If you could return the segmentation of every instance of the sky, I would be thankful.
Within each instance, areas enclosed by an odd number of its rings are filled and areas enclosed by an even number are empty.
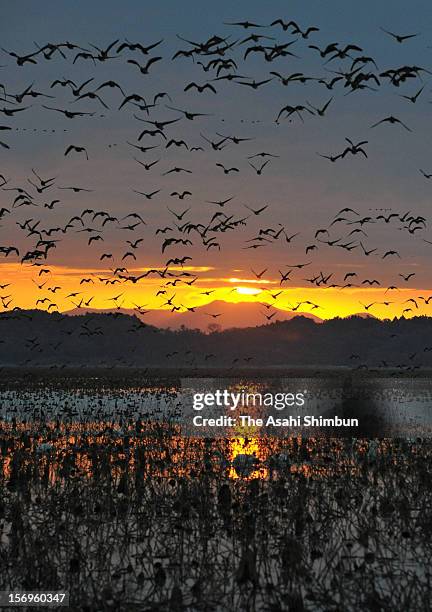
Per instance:
[[[217,300],[267,302],[286,310],[299,308],[325,318],[365,311],[380,317],[430,314],[432,306],[426,303],[431,288],[429,211],[432,182],[419,172],[431,173],[429,127],[431,105],[430,77],[432,42],[424,26],[431,18],[427,2],[310,2],[234,3],[122,2],[79,2],[14,2],[3,8],[0,61],[0,109],[27,108],[10,117],[0,112],[0,138],[0,173],[7,182],[0,191],[0,241],[0,294],[2,310],[18,307],[67,310],[86,303],[100,309],[113,306],[184,309]],[[129,103],[118,109],[124,97],[118,89],[104,88],[96,92],[107,108],[97,98],[77,100],[70,87],[51,86],[56,79],[70,79],[77,84],[93,79],[81,92],[94,92],[104,81],[115,80],[126,94],[137,93],[150,105],[156,93],[168,93],[146,112]],[[40,53],[21,68],[9,53],[30,54],[48,43],[72,42],[97,58],[73,60],[80,49],[53,53],[49,60]],[[201,44],[216,34],[234,46],[223,54],[171,58],[177,51],[195,48],[178,37]],[[356,64],[363,74],[373,74],[380,82],[364,81],[365,87],[352,91],[344,77],[330,91],[322,81],[352,71],[352,61],[363,56],[375,61]],[[278,18],[320,28],[304,38],[278,26],[244,28],[226,24],[245,20],[267,26]],[[396,87],[379,74],[404,65],[427,69]],[[321,58],[316,50],[334,42],[359,46],[340,59]],[[292,42],[286,49],[294,55],[265,59],[263,53],[246,50],[256,44],[267,46]],[[218,74],[237,73],[237,79],[214,81],[218,68],[207,64],[222,57],[236,62]],[[347,154],[333,162],[323,156],[339,155],[348,145],[346,138],[363,144],[367,156]],[[116,51],[125,39],[147,46],[162,40],[147,56],[136,50]],[[46,257],[21,259],[36,248],[38,240],[54,240]],[[139,134],[155,127],[142,121],[178,120],[157,135]],[[131,278],[152,270],[163,272],[169,259],[191,257],[182,264],[171,263],[164,277],[153,271],[135,283]],[[273,71],[285,76],[298,73],[312,79],[283,85]],[[204,236],[177,228],[188,221],[208,228]],[[150,57],[161,57],[144,76],[130,60],[145,64]],[[183,89],[190,82],[213,85],[218,93]],[[275,122],[281,108],[290,105],[310,109],[288,115]],[[54,179],[51,186],[39,194],[29,180],[40,187],[37,176]],[[94,114],[71,119],[46,107]],[[95,47],[105,48],[116,40],[108,60],[100,61]],[[392,114],[405,124],[371,126]],[[209,145],[228,136],[248,139],[237,144],[228,138],[218,151]],[[400,43],[380,28],[400,35],[417,35]],[[272,80],[255,90],[239,82]],[[201,114],[193,121],[168,106]],[[192,242],[184,244],[161,245],[170,236]],[[224,213],[230,220],[214,231],[222,216],[211,221],[214,213]],[[27,88],[44,96],[15,99]],[[256,42],[243,42],[252,32],[267,37]],[[59,188],[70,185],[91,190],[77,193]],[[83,217],[65,231],[59,231],[76,215]],[[32,196],[16,203],[18,188]],[[81,216],[84,209],[107,212],[93,219],[94,213]],[[86,151],[65,153],[69,145],[84,147]],[[144,154],[132,145],[157,147]],[[233,197],[224,207],[208,203]],[[170,140],[185,140],[186,146],[167,145]],[[323,118],[315,112],[329,102]],[[177,166],[189,171],[164,174]],[[239,169],[227,174],[219,164]],[[1,247],[17,247],[6,257]],[[182,200],[171,193],[189,191]],[[147,171],[141,163],[158,162]],[[421,91],[414,103],[402,96],[413,96]],[[250,157],[268,151],[273,157]],[[156,193],[149,199],[135,192]],[[137,228],[123,229],[138,219],[139,214]],[[346,207],[356,212],[337,214]],[[250,164],[259,169],[268,160],[260,175]],[[113,220],[101,225],[108,214]]]

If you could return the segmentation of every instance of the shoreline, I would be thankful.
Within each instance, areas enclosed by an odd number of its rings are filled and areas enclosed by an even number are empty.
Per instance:
[[[32,376],[39,378],[45,376],[53,378],[81,377],[85,378],[100,377],[110,378],[142,376],[146,378],[173,378],[227,377],[280,378],[341,378],[351,377],[355,379],[386,378],[432,378],[432,368],[419,368],[414,371],[408,371],[395,368],[382,368],[358,369],[345,366],[296,366],[224,367],[170,367],[152,366],[146,367],[108,366],[69,366],[65,367],[56,365],[36,366],[9,365],[0,367],[0,381],[11,376],[18,378]]]

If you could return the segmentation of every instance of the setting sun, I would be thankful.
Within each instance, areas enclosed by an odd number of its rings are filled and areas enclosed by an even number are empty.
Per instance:
[[[261,290],[250,287],[246,287],[240,286],[242,287],[237,287],[235,288],[238,294],[247,295],[257,295],[262,292],[261,291]]]

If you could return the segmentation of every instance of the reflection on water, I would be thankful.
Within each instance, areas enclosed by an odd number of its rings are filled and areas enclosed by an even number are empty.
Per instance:
[[[369,410],[384,413],[383,404],[390,404],[394,414],[406,414],[405,423],[416,416],[416,425],[423,423],[425,432],[431,412],[431,383],[427,381],[366,381],[359,391],[353,384],[341,386],[333,381],[318,381],[313,379],[265,380],[194,380],[172,381],[142,386],[113,385],[101,378],[79,387],[69,380],[67,387],[40,384],[29,386],[3,384],[0,394],[0,431],[2,435],[2,468],[5,476],[13,474],[13,470],[29,463],[33,470],[49,481],[78,474],[94,476],[100,468],[100,455],[104,455],[104,469],[109,469],[115,479],[123,468],[144,477],[190,476],[202,465],[226,473],[230,478],[269,479],[282,470],[312,476],[333,474],[335,469],[352,469],[353,454],[362,450],[351,434],[345,443],[317,441],[317,435],[304,437],[304,432],[287,432],[277,440],[257,427],[237,425],[223,435],[210,431],[209,435],[213,440],[184,434],[185,415],[191,413],[191,392],[197,389],[225,388],[234,394],[245,390],[251,394],[306,388],[310,396],[305,410],[310,414],[319,407],[321,413],[328,413],[343,401],[349,404],[348,410],[360,410],[358,403],[362,401],[362,391]],[[263,405],[248,406],[247,413],[254,418],[263,415]],[[419,432],[405,424],[405,432],[414,439]],[[337,456],[338,449],[344,449],[344,458]],[[379,448],[387,449],[389,442]]]
[[[134,419],[168,421],[182,426],[182,433],[189,435],[217,436],[268,435],[341,435],[370,437],[403,436],[432,436],[432,381],[427,379],[359,378],[346,376],[340,379],[298,378],[261,379],[257,380],[225,378],[168,379],[158,383],[149,381],[140,386],[129,384],[127,379],[114,382],[103,378],[75,381],[69,378],[54,384],[49,379],[26,385],[25,380],[15,384],[2,384],[0,391],[0,418],[7,422],[14,419],[34,421],[59,420],[63,422],[89,423],[94,420],[108,421],[112,418],[118,422]],[[263,417],[272,414],[276,417],[289,417],[322,416],[326,418],[358,418],[361,427],[352,431],[347,428],[263,428],[249,433],[236,425],[235,430],[193,427],[193,417],[198,414],[193,408],[193,397],[196,392],[206,393],[217,389],[226,389],[229,393],[274,394],[301,391],[305,397],[304,405],[277,411],[258,404],[245,407],[242,403],[234,412],[227,408],[206,408],[198,413],[211,418],[225,413],[235,417],[241,413]]]
[[[135,610],[343,610],[348,612],[360,610],[427,610],[430,596],[430,541],[432,521],[430,502],[432,444],[427,438],[380,439],[258,435],[256,429],[235,428],[228,437],[183,436],[180,418],[190,395],[179,383],[139,387],[113,386],[107,384],[52,386],[50,381],[30,387],[3,385],[0,394],[0,589],[68,589],[77,609],[128,612]]]
[[[356,462],[366,456],[396,463],[404,458],[399,451],[415,448],[415,441],[405,442],[384,439],[379,442],[360,439],[304,438],[300,436],[292,436],[285,439],[241,434],[227,438],[186,438],[179,434],[178,426],[157,422],[114,423],[110,422],[62,423],[58,422],[0,423],[1,452],[0,463],[3,478],[13,484],[18,478],[27,477],[53,484],[71,478],[95,479],[104,471],[116,482],[124,474],[133,475],[135,479],[193,477],[201,473],[224,475],[233,479],[272,479],[281,475],[300,473],[309,478],[325,478],[344,473],[359,474]]]
[[[182,420],[185,432],[208,436],[214,435],[215,428],[207,426],[201,428],[193,427],[193,418],[196,413],[193,408],[192,399],[197,394],[201,397],[210,392],[215,395],[221,391],[229,393],[228,404],[205,406],[200,410],[200,415],[214,418],[223,415],[238,418],[242,415],[263,419],[264,425],[256,430],[256,435],[274,435],[283,437],[287,435],[316,435],[369,437],[432,436],[432,382],[428,379],[360,378],[350,375],[338,378],[276,378],[255,380],[222,378],[183,379],[181,392],[182,402]],[[295,397],[301,397],[301,401],[284,404],[284,398]],[[274,421],[285,419],[289,423],[282,427],[274,427]],[[322,426],[322,420],[328,425],[335,420],[342,426]],[[225,435],[230,435],[229,426],[222,430]],[[306,423],[314,418],[313,427]]]

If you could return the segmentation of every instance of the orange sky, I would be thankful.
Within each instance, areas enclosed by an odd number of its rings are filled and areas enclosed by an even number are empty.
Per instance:
[[[74,308],[83,299],[82,305],[93,297],[89,304],[91,308],[105,309],[120,306],[124,308],[144,307],[144,309],[170,309],[170,305],[163,304],[175,294],[172,302],[183,310],[187,307],[201,306],[217,300],[235,303],[242,302],[260,302],[269,304],[286,311],[296,310],[298,302],[308,300],[313,304],[300,304],[298,312],[310,312],[324,319],[364,312],[368,312],[379,318],[390,318],[403,315],[407,317],[432,314],[432,301],[428,306],[419,296],[429,297],[430,289],[408,287],[390,291],[385,288],[322,288],[302,286],[293,282],[291,286],[280,287],[279,278],[254,279],[248,270],[232,270],[232,276],[222,276],[216,268],[184,266],[183,270],[200,277],[190,287],[181,280],[176,286],[166,285],[175,278],[148,277],[135,284],[122,282],[107,285],[99,279],[115,279],[110,269],[85,269],[56,266],[47,266],[51,273],[38,275],[42,268],[4,262],[0,266],[1,285],[12,283],[3,289],[0,294],[8,302],[7,296],[12,294],[13,300],[7,307],[35,308],[37,299],[49,298],[43,303],[39,303],[37,307],[46,310],[50,303],[57,305],[50,310],[66,311]],[[129,275],[140,275],[146,268],[135,269],[129,268]],[[373,302],[393,302],[388,305],[376,304],[367,311],[364,306]],[[79,284],[82,278],[93,279],[91,283]],[[73,292],[81,292],[78,296],[66,297]],[[418,308],[411,302],[406,301],[412,298],[416,300]],[[181,268],[170,268],[175,273],[181,272]],[[34,283],[45,284],[41,290]],[[159,289],[167,293],[156,296]],[[54,293],[49,289],[60,287]],[[117,300],[109,299],[122,294]],[[314,304],[318,304],[319,308],[312,308]],[[184,277],[186,281],[194,277]],[[406,308],[413,309],[403,313]],[[210,291],[209,295],[202,293]]]

